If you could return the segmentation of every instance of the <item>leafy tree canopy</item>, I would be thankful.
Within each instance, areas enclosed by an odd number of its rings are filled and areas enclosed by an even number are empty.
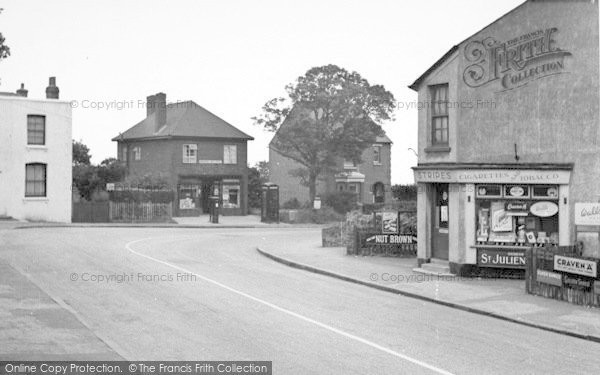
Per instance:
[[[300,164],[305,173],[311,201],[315,198],[317,178],[324,173],[335,169],[337,164],[341,158],[360,163],[363,151],[376,141],[377,136],[383,133],[380,123],[392,119],[395,103],[393,95],[380,85],[372,85],[357,72],[350,72],[335,65],[327,65],[310,69],[294,83],[286,87],[287,97],[274,98],[263,106],[261,115],[253,118],[256,124],[270,131],[277,132],[271,144],[280,154]],[[294,174],[301,173],[295,169]]]
[[[91,157],[90,150],[81,140],[77,141],[73,140],[72,150],[73,154],[73,165],[90,165],[90,161]]]
[[[5,39],[2,34],[1,32],[0,34],[0,60],[7,58],[9,55],[10,57],[10,48],[5,43]],[[0,8],[0,15],[4,9],[2,8]]]

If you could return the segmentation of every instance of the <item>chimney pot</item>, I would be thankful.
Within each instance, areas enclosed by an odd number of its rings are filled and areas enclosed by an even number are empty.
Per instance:
[[[27,97],[28,95],[28,90],[25,89],[23,83],[21,83],[21,85],[20,89],[17,90],[16,93],[18,96]]]
[[[59,89],[56,85],[56,77],[50,77],[49,80],[49,85],[46,89],[46,98],[49,99],[59,99]]]

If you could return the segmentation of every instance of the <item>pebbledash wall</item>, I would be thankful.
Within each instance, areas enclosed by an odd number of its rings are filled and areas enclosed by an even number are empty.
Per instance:
[[[418,118],[419,161],[413,175],[419,187],[418,208],[419,264],[436,259],[447,260],[452,273],[465,274],[477,272],[479,267],[522,268],[520,247],[550,242],[567,246],[584,239],[584,255],[600,257],[598,239],[577,238],[573,219],[575,202],[598,202],[600,195],[599,65],[598,1],[528,1],[454,47],[410,86],[418,92],[420,108]],[[489,208],[493,203],[510,216],[504,223],[513,229],[492,237],[489,232]],[[447,138],[443,138],[444,127],[436,133],[434,122],[441,109],[432,101],[446,97],[440,89],[447,86],[447,118]],[[499,263],[489,264],[491,257],[499,259]]]
[[[52,99],[33,99],[17,96],[0,95],[0,216],[8,216],[21,220],[64,222],[71,222],[72,149],[72,110],[69,102]],[[46,165],[46,196],[26,197],[25,193],[26,177],[26,164],[37,163]],[[45,116],[45,145],[28,145],[27,131],[28,125],[28,115],[38,115]]]

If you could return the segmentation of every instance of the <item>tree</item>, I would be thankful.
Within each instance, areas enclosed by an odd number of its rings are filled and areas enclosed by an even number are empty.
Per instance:
[[[0,34],[0,60],[7,58],[9,55],[10,57],[10,48],[5,43],[5,39],[2,34],[1,32]],[[4,9],[2,8],[0,8],[0,15]]]
[[[97,174],[103,185],[106,186],[106,183],[112,183],[122,181],[125,177],[127,171],[125,165],[121,162],[116,159],[111,157],[103,160],[97,168]]]
[[[96,167],[88,164],[77,164],[73,166],[73,170],[72,174],[73,184],[77,189],[81,197],[87,200],[91,200],[93,193],[97,191],[102,188],[101,182],[97,174]]]
[[[98,165],[92,165],[90,161],[90,150],[82,141],[73,141],[73,163],[72,172],[73,184],[77,189],[81,197],[87,200],[91,200],[96,192],[105,190],[107,183],[122,181],[126,173],[126,167],[115,158],[108,158],[104,160]]]
[[[340,159],[345,159],[360,163],[363,151],[375,142],[377,136],[383,133],[381,123],[392,118],[395,102],[393,95],[380,85],[372,85],[358,73],[349,71],[334,65],[311,68],[294,83],[286,86],[287,98],[275,98],[269,101],[263,106],[261,115],[253,118],[256,124],[276,133],[272,143],[273,148],[282,155],[300,164],[301,170],[294,170],[294,175],[304,175],[309,191],[310,201],[314,200],[316,193],[316,183],[319,177],[335,168]]]
[[[81,140],[77,141],[73,140],[72,152],[73,154],[73,165],[91,165],[90,161],[91,157],[90,150],[85,144],[83,144]]]
[[[403,201],[416,201],[417,199],[418,188],[416,184],[411,184],[407,185],[393,185],[391,188],[392,196],[396,199]]]
[[[258,171],[260,176],[260,178],[263,182],[268,182],[270,179],[270,170],[269,163],[266,161],[258,161],[260,162],[256,163],[255,167]]]
[[[261,162],[256,163],[254,167],[248,167],[248,205],[253,208],[257,208],[261,207],[262,197],[262,186],[264,183],[269,181],[269,171],[268,162],[264,161],[259,161]]]

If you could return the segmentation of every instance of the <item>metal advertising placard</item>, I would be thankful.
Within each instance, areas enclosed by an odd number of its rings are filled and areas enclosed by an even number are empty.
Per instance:
[[[477,251],[477,265],[480,267],[507,268],[524,269],[526,264],[525,250],[515,250],[493,249],[485,249],[479,248]]]
[[[559,271],[595,278],[597,277],[597,268],[598,262],[594,261],[577,258],[558,255],[554,255],[554,270]]]

